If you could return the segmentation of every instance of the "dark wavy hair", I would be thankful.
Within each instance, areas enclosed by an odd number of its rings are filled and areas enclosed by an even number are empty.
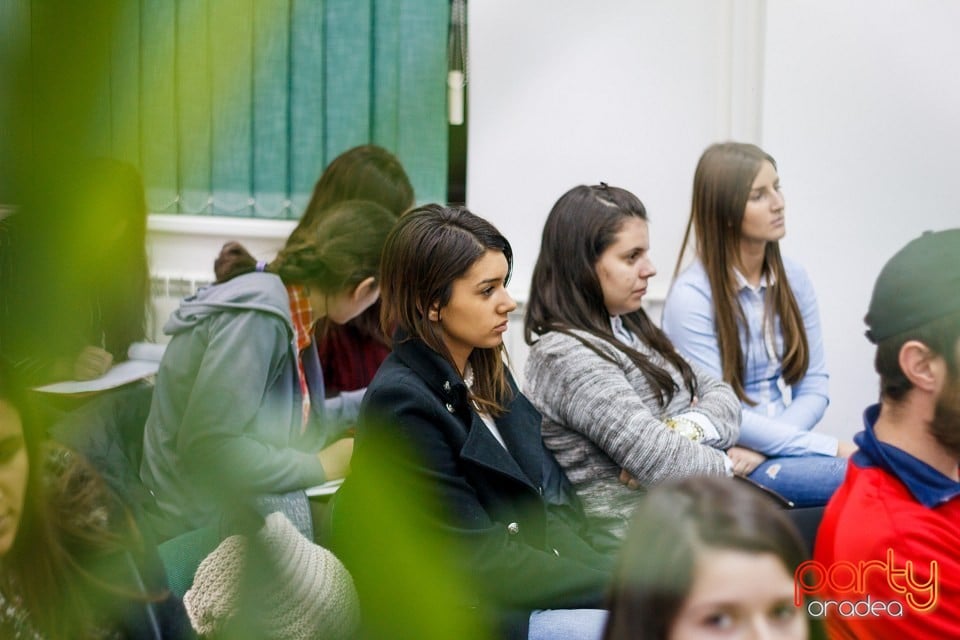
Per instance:
[[[274,260],[265,266],[265,271],[277,274],[285,283],[309,284],[328,294],[335,294],[353,287],[370,276],[377,278],[383,244],[396,219],[390,212],[374,202],[354,200],[334,204],[323,218],[299,233],[295,231]],[[218,284],[256,269],[257,261],[243,246],[231,241],[224,246],[214,265]]]
[[[790,576],[807,555],[803,541],[783,510],[756,489],[727,478],[700,477],[665,483],[654,488],[640,502],[632,518],[609,601],[610,612],[603,640],[665,640],[692,586],[698,555],[705,550],[734,550],[760,554],[769,553],[777,557]]]
[[[474,263],[490,250],[502,252],[508,263],[507,280],[512,271],[513,255],[509,242],[491,223],[465,209],[431,204],[413,210],[402,217],[388,237],[384,247],[381,269],[381,320],[384,327],[399,327],[409,336],[420,339],[456,367],[436,323],[429,319],[429,310],[435,306],[442,310],[451,300],[454,281],[464,276]],[[472,393],[473,399],[493,416],[501,415],[511,393],[505,373],[506,348],[501,344],[494,348],[474,349],[469,358],[475,377]]]
[[[524,322],[525,341],[531,345],[540,336],[555,330],[571,336],[606,360],[611,360],[611,356],[572,331],[577,330],[589,333],[625,354],[640,370],[656,392],[661,404],[666,404],[679,389],[669,373],[642,353],[625,345],[614,336],[610,323],[610,316],[604,303],[602,287],[595,266],[605,250],[614,242],[626,219],[632,217],[647,220],[646,208],[635,195],[624,189],[601,184],[594,186],[578,186],[565,193],[554,205],[544,226],[540,251],[533,273]],[[679,371],[691,395],[696,395],[696,381],[690,366],[679,354],[666,336],[649,318],[643,309],[620,316],[625,326]]]
[[[695,171],[691,212],[674,275],[679,273],[687,247],[694,236],[697,253],[702,262],[710,284],[723,380],[731,385],[740,400],[751,405],[756,404],[746,393],[744,384],[745,358],[740,339],[739,327],[749,331],[738,297],[734,269],[738,263],[742,222],[753,182],[765,161],[777,166],[774,158],[755,145],[732,142],[711,145],[702,155]],[[785,351],[782,355],[783,377],[788,384],[795,384],[803,378],[809,365],[809,347],[801,312],[788,280],[781,256],[778,241],[766,242],[763,270],[772,280],[765,302],[765,322],[772,326],[774,317],[779,317]]]

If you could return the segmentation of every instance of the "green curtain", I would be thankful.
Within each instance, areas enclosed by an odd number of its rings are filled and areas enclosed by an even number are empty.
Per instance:
[[[420,202],[447,199],[446,47],[450,0],[104,0],[95,5],[108,27],[107,43],[91,46],[93,67],[103,71],[92,84],[94,96],[82,144],[88,152],[111,155],[140,166],[147,187],[148,207],[153,212],[203,214],[271,218],[298,218],[322,169],[337,155],[352,146],[372,142],[395,152],[408,171]],[[27,31],[31,57],[44,53],[39,49],[57,45],[51,34],[39,32],[35,15],[52,4],[47,0],[0,0],[0,20],[5,38]],[[32,98],[56,95],[57,87],[33,88]],[[64,91],[71,88],[70,79],[62,79]]]
[[[22,152],[30,143],[28,133],[30,118],[29,101],[25,98],[28,91],[29,40],[30,24],[29,0],[0,0],[0,124],[6,131],[0,134],[0,204],[12,204],[20,197],[16,186],[23,180],[21,167],[23,163]]]

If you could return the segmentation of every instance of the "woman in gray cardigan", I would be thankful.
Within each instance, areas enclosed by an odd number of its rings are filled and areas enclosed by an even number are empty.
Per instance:
[[[527,396],[543,415],[542,436],[569,476],[590,515],[622,538],[641,489],[668,479],[700,475],[731,475],[732,464],[724,451],[738,440],[741,408],[731,387],[695,369],[677,353],[667,337],[653,324],[640,306],[648,281],[657,272],[650,260],[646,210],[638,198],[628,191],[602,183],[598,186],[579,186],[567,192],[555,204],[545,224],[540,253],[533,275],[525,321],[525,339],[532,345],[525,372]]]

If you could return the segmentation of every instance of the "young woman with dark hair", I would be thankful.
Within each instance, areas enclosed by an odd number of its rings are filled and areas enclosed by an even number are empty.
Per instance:
[[[799,506],[824,505],[842,479],[853,444],[814,431],[828,404],[828,383],[817,304],[811,281],[800,265],[781,256],[778,241],[785,235],[784,200],[774,159],[755,145],[730,142],[711,146],[702,155],[695,173],[691,214],[677,266],[679,272],[687,245],[695,238],[696,260],[675,278],[663,310],[663,329],[687,358],[731,385],[745,408],[739,445],[729,451],[737,473],[775,490]]]
[[[113,159],[96,158],[78,167],[69,177],[47,190],[42,203],[35,203],[22,212],[10,215],[9,263],[3,287],[4,308],[0,308],[0,350],[14,361],[18,370],[28,383],[34,385],[69,379],[87,380],[103,375],[112,364],[125,360],[131,343],[145,339],[149,289],[149,276],[145,244],[147,212],[142,178],[133,166]]]
[[[400,162],[392,153],[377,145],[367,144],[346,150],[331,162],[317,181],[310,200],[295,233],[323,218],[332,205],[347,200],[365,200],[377,203],[398,217],[414,205],[414,190]],[[360,397],[381,364],[389,353],[389,340],[379,326],[380,305],[376,303],[346,324],[339,325],[331,322],[316,323],[315,336],[323,369],[326,395],[331,398],[342,394],[344,401],[353,396]]]
[[[227,244],[215,266],[218,282],[183,300],[163,329],[172,337],[161,363],[145,433],[141,478],[155,496],[162,516],[156,527],[161,539],[217,523],[228,500],[243,502],[267,495],[298,491],[347,474],[353,441],[332,429],[324,419],[323,379],[315,345],[311,340],[313,324],[324,317],[343,324],[371,305],[379,295],[378,271],[382,244],[396,218],[374,202],[348,201],[336,205],[314,225],[291,235],[285,247],[271,263],[257,263],[241,246]]]
[[[336,497],[333,521],[334,539],[347,539],[345,561],[351,570],[360,564],[357,582],[364,607],[363,549],[349,550],[353,522],[372,506],[355,491],[367,477],[389,468],[390,482],[413,493],[417,510],[439,507],[417,527],[425,541],[446,543],[435,553],[453,552],[461,580],[457,586],[475,588],[475,598],[464,608],[492,613],[507,638],[598,638],[606,614],[598,608],[609,579],[611,546],[598,550],[572,489],[540,438],[540,415],[518,390],[505,362],[503,335],[516,304],[505,289],[512,269],[512,250],[506,239],[488,222],[463,209],[429,205],[404,214],[386,241],[381,268],[383,326],[397,326],[392,352],[368,388],[361,414],[353,472]],[[381,594],[389,577],[380,575],[375,584]]]
[[[649,257],[649,239],[646,209],[637,197],[624,189],[605,185],[573,187],[556,202],[544,226],[540,253],[534,269],[525,321],[525,337],[531,347],[526,367],[526,393],[543,416],[543,439],[557,457],[584,502],[588,514],[622,538],[639,495],[634,489],[655,485],[665,479],[703,474],[724,475],[730,472],[729,460],[723,451],[737,440],[740,405],[728,386],[692,367],[648,317],[641,306],[649,278],[657,273]]]
[[[785,640],[803,640],[821,632],[807,616],[804,609],[794,605],[794,571],[806,558],[803,542],[780,507],[754,488],[725,479],[693,478],[657,486],[646,495],[636,510],[622,553],[610,602],[610,616],[603,640],[706,640],[731,637],[774,638]]]
[[[382,147],[370,143],[349,149],[337,156],[326,168],[316,183],[310,200],[296,228],[297,232],[304,230],[322,218],[325,212],[331,205],[348,200],[365,200],[377,203],[398,217],[413,205],[414,190],[402,165],[394,155]]]
[[[161,588],[149,593],[143,583],[156,586],[159,575],[142,570],[150,562],[138,530],[128,513],[85,459],[42,439],[42,430],[21,388],[12,381],[8,367],[0,366],[0,557],[0,637],[29,640],[57,640],[97,638],[192,638],[182,605]],[[153,555],[154,567],[160,562]]]

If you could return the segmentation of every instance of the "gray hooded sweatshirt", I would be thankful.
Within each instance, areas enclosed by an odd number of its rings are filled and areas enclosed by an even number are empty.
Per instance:
[[[161,362],[145,432],[141,479],[154,494],[162,517],[157,527],[160,536],[171,537],[195,528],[217,525],[225,501],[289,492],[325,482],[325,475],[316,453],[325,445],[328,436],[314,419],[305,431],[302,427],[302,402],[288,294],[280,278],[270,273],[251,273],[203,289],[184,299],[165,325],[164,332],[172,337]]]

